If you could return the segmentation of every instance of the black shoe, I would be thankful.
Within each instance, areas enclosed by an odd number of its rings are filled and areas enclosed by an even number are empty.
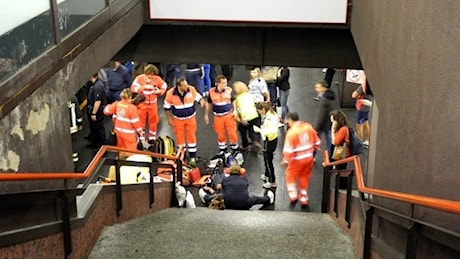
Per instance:
[[[225,153],[223,152],[218,152],[217,154],[213,156],[210,160],[220,159],[224,159],[225,157]]]

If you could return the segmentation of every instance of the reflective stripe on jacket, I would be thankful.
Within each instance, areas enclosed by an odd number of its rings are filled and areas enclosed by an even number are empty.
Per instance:
[[[284,146],[283,151],[283,162],[287,163],[292,160],[301,160],[313,157],[313,152],[315,148],[319,146],[321,142],[316,132],[311,124],[304,122],[300,121],[296,121],[291,125],[286,134]]]
[[[142,125],[139,119],[137,111],[137,107],[126,100],[121,100],[108,105],[104,109],[104,115],[112,115],[114,123],[114,129],[116,133],[121,133],[132,134],[139,133],[139,135],[142,135]]]
[[[180,118],[186,118],[191,116],[195,114],[195,101],[198,102],[202,97],[196,90],[194,87],[189,87],[186,92],[182,96],[179,92],[176,86],[167,91],[166,96],[164,102],[164,110],[171,110],[173,116]]]
[[[220,116],[227,114],[231,112],[233,108],[232,101],[232,89],[229,87],[225,87],[222,92],[218,90],[217,87],[212,87],[209,91],[209,101],[212,101],[213,107],[213,111],[215,115],[222,115]]]
[[[145,96],[145,101],[140,103],[138,106],[141,107],[146,106],[157,103],[157,99],[158,95],[163,95],[167,89],[167,85],[164,80],[160,77],[156,75],[152,75],[140,74],[135,79],[131,87],[131,91],[138,94],[143,93]],[[160,94],[154,94],[158,89],[161,91]]]

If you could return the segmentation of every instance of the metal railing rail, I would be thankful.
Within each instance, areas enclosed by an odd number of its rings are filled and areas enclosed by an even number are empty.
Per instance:
[[[120,166],[131,166],[146,167],[150,168],[149,199],[149,207],[152,208],[154,201],[154,180],[158,167],[169,168],[172,170],[172,200],[174,201],[175,186],[176,180],[182,182],[182,169],[184,153],[182,149],[179,150],[176,156],[165,155],[148,151],[131,150],[114,146],[105,145],[101,147],[93,159],[83,173],[0,173],[0,181],[11,181],[54,180],[85,179],[91,176],[100,166],[100,164],[105,162],[116,165],[115,169],[116,179],[115,189],[116,203],[116,213],[118,217],[123,207],[122,202],[120,170]],[[46,196],[50,199],[58,199],[62,200],[62,215],[61,230],[63,234],[64,254],[66,258],[72,253],[72,243],[70,217],[69,210],[69,192],[72,190],[64,188],[53,192],[48,191],[41,191],[40,195],[32,197],[28,196],[22,196],[23,193],[0,194],[0,201],[9,201],[11,197],[27,198],[37,201],[41,200]],[[143,154],[158,158],[163,158],[175,161],[177,168],[169,164],[141,162],[130,161],[114,159],[109,159],[104,157],[106,152],[123,152],[133,154]],[[28,191],[32,193],[37,191]],[[42,195],[43,192],[47,193]]]
[[[460,201],[456,201],[436,198],[432,197],[419,195],[380,189],[366,187],[363,179],[361,165],[360,161],[359,156],[352,156],[338,161],[330,162],[328,151],[324,151],[324,158],[323,165],[324,167],[335,166],[341,164],[350,162],[354,164],[354,168],[359,192],[387,198],[410,203],[416,205],[422,206],[439,210],[455,214],[460,214]]]
[[[419,195],[373,188],[366,187],[364,183],[359,156],[355,155],[341,160],[330,162],[328,151],[323,151],[324,157],[323,165],[324,169],[322,212],[326,214],[329,210],[330,177],[335,175],[336,179],[334,211],[337,218],[338,214],[337,208],[339,177],[347,177],[347,194],[345,216],[349,229],[350,227],[351,188],[353,175],[356,175],[357,184],[361,199],[366,202],[369,207],[366,211],[365,216],[363,258],[371,258],[371,252],[372,230],[373,217],[376,209],[387,212],[390,214],[409,220],[413,223],[407,229],[406,250],[405,254],[406,258],[416,258],[416,252],[417,238],[423,227],[430,228],[445,235],[449,239],[444,239],[448,243],[441,243],[447,246],[453,248],[450,241],[456,241],[460,240],[460,236],[437,226],[415,219],[411,217],[403,216],[391,210],[373,204],[365,200],[364,193],[411,204],[413,211],[415,205],[421,206],[459,215],[460,213],[460,201],[455,201]],[[349,162],[354,164],[354,169],[335,170],[331,170],[332,167]]]
[[[97,166],[98,166],[99,162],[104,156],[106,152],[122,152],[136,154],[143,154],[148,155],[159,158],[163,158],[171,160],[182,159],[183,154],[180,150],[176,156],[166,155],[147,151],[133,150],[122,148],[116,146],[104,145],[99,150],[85,170],[81,173],[70,172],[68,173],[60,173],[40,172],[18,173],[0,173],[0,181],[11,181],[34,180],[47,180],[84,179],[90,176]]]

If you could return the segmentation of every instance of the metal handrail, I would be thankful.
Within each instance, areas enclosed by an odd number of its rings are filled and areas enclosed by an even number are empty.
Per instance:
[[[0,181],[11,181],[34,180],[53,180],[60,179],[64,180],[67,179],[84,179],[90,176],[97,166],[99,162],[103,157],[106,152],[123,152],[137,154],[143,154],[148,155],[159,158],[163,158],[173,160],[179,159],[183,160],[184,155],[181,149],[178,152],[176,156],[167,155],[151,152],[150,151],[132,150],[115,146],[103,145],[99,150],[85,170],[81,173],[76,172],[66,173],[35,172],[23,173],[0,173]]]
[[[358,189],[360,192],[383,197],[391,199],[410,203],[416,205],[422,206],[460,215],[460,201],[456,201],[436,198],[432,197],[419,195],[380,189],[366,187],[363,180],[361,165],[360,161],[359,156],[356,155],[332,162],[330,162],[328,150],[324,150],[323,153],[324,155],[323,166],[326,167],[334,166],[350,162],[354,163],[355,172],[357,181]]]

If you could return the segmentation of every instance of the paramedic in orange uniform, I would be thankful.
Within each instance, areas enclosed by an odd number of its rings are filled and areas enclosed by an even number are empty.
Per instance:
[[[186,143],[189,154],[190,161],[196,161],[197,151],[196,130],[197,130],[195,102],[199,102],[202,108],[206,103],[200,94],[199,94],[194,86],[189,86],[185,78],[180,78],[177,82],[175,87],[168,90],[164,102],[165,113],[169,124],[173,127],[174,134],[176,139],[176,143],[179,149],[185,148]]]
[[[239,148],[238,141],[237,126],[234,113],[236,110],[233,103],[232,88],[227,86],[227,78],[223,75],[218,75],[216,78],[216,86],[211,88],[209,92],[208,102],[206,103],[205,110],[204,120],[206,124],[209,124],[209,116],[208,116],[211,106],[212,106],[214,116],[213,123],[213,127],[217,135],[217,140],[219,152],[216,155],[216,157],[222,157],[227,151],[227,133],[228,135],[232,152],[236,152]]]
[[[167,85],[163,79],[159,75],[158,77],[159,72],[158,68],[151,64],[149,64],[144,67],[144,74],[141,74],[136,77],[131,86],[131,91],[139,94],[143,93],[145,96],[145,100],[137,105],[140,120],[143,129],[146,133],[146,128],[147,120],[148,118],[148,136],[148,140],[144,140],[152,144],[155,139],[156,141],[157,129],[157,125],[159,121],[158,108],[157,103],[157,99],[159,95],[163,95],[167,89]]]
[[[144,137],[144,132],[138,116],[138,111],[135,105],[131,104],[132,91],[128,87],[120,92],[121,101],[116,101],[106,106],[103,111],[105,115],[112,115],[114,127],[114,131],[117,137],[117,146],[128,149],[133,150],[137,150],[138,138],[138,134],[140,137]]]
[[[309,205],[308,204],[308,196],[307,192],[313,164],[313,151],[318,148],[321,142],[314,129],[311,124],[299,120],[299,117],[297,113],[289,113],[286,117],[286,122],[289,128],[286,133],[285,141],[283,151],[283,158],[280,164],[283,166],[288,165],[285,174],[287,190],[291,203],[295,203],[299,200],[302,207]],[[299,190],[297,187],[297,179],[299,183]]]

